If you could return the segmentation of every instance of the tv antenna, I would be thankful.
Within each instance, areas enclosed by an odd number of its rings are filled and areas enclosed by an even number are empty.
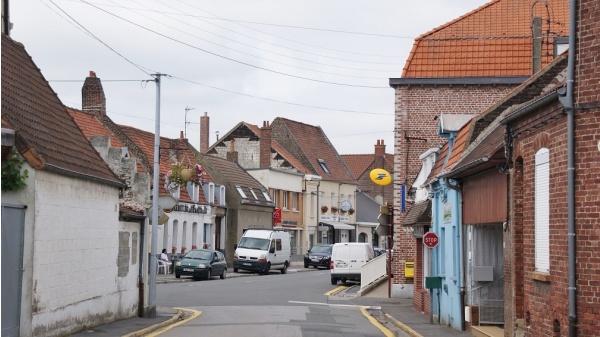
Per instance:
[[[187,115],[188,111],[196,109],[194,108],[190,108],[186,106],[185,111],[184,128],[184,138],[188,139],[187,138],[187,124],[189,124],[189,122],[187,122]]]

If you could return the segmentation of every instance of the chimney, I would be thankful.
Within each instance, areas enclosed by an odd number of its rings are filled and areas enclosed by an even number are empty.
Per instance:
[[[104,93],[100,79],[96,75],[94,71],[90,71],[88,76],[85,80],[84,84],[82,88],[82,111],[88,114],[101,118],[106,114],[106,101]]]
[[[259,168],[269,168],[271,163],[271,152],[272,130],[269,121],[264,121],[263,126],[260,130],[260,153]]]
[[[374,153],[375,157],[384,157],[385,155],[385,149],[384,140],[377,140],[377,144],[375,145],[375,149]]]
[[[182,131],[180,131],[180,139],[185,139],[184,132]]]
[[[204,112],[204,115],[200,117],[200,137],[199,152],[204,153],[208,150],[209,146],[209,130],[210,132],[209,123],[209,117],[207,116],[207,112]]]
[[[234,144],[235,140],[233,138],[230,142],[230,148],[226,155],[226,159],[237,164],[238,162],[238,153],[239,152],[235,151]]]

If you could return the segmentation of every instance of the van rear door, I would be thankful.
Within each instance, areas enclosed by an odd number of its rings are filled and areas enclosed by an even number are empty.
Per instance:
[[[349,268],[351,263],[350,248],[348,244],[336,244],[332,253],[332,258],[334,265],[334,269],[336,273],[341,273],[346,272]]]
[[[351,271],[360,273],[362,265],[366,264],[368,260],[369,256],[367,252],[366,245],[353,245],[349,250],[349,259],[350,261],[349,266],[349,270]]]

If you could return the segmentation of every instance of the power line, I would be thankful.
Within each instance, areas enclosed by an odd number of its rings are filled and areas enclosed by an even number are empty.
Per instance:
[[[86,1],[81,1],[108,14],[126,22],[172,41],[206,53],[211,55],[237,63],[258,69],[277,74],[289,77],[327,84],[351,87],[355,87],[377,89],[389,89],[389,86],[378,86],[358,85],[343,83],[321,80],[300,76],[290,74],[258,66],[221,55],[173,38],[143,26],[117,15],[96,6]]]

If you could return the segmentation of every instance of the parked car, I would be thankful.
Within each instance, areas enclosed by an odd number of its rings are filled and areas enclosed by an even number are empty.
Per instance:
[[[330,266],[331,276],[331,284],[335,286],[340,279],[344,284],[347,280],[351,280],[359,282],[361,281],[361,266],[374,258],[374,251],[372,246],[368,243],[348,242],[350,243],[335,243],[333,246]]]
[[[316,244],[304,255],[304,268],[308,268],[311,266],[317,268],[321,267],[328,268],[330,267],[331,256],[333,244]]]
[[[226,279],[227,266],[224,254],[219,251],[206,249],[194,249],[186,253],[180,260],[175,263],[175,277],[179,278],[182,276],[191,276],[196,279],[203,279],[207,280],[215,275],[219,275],[221,279]]]

